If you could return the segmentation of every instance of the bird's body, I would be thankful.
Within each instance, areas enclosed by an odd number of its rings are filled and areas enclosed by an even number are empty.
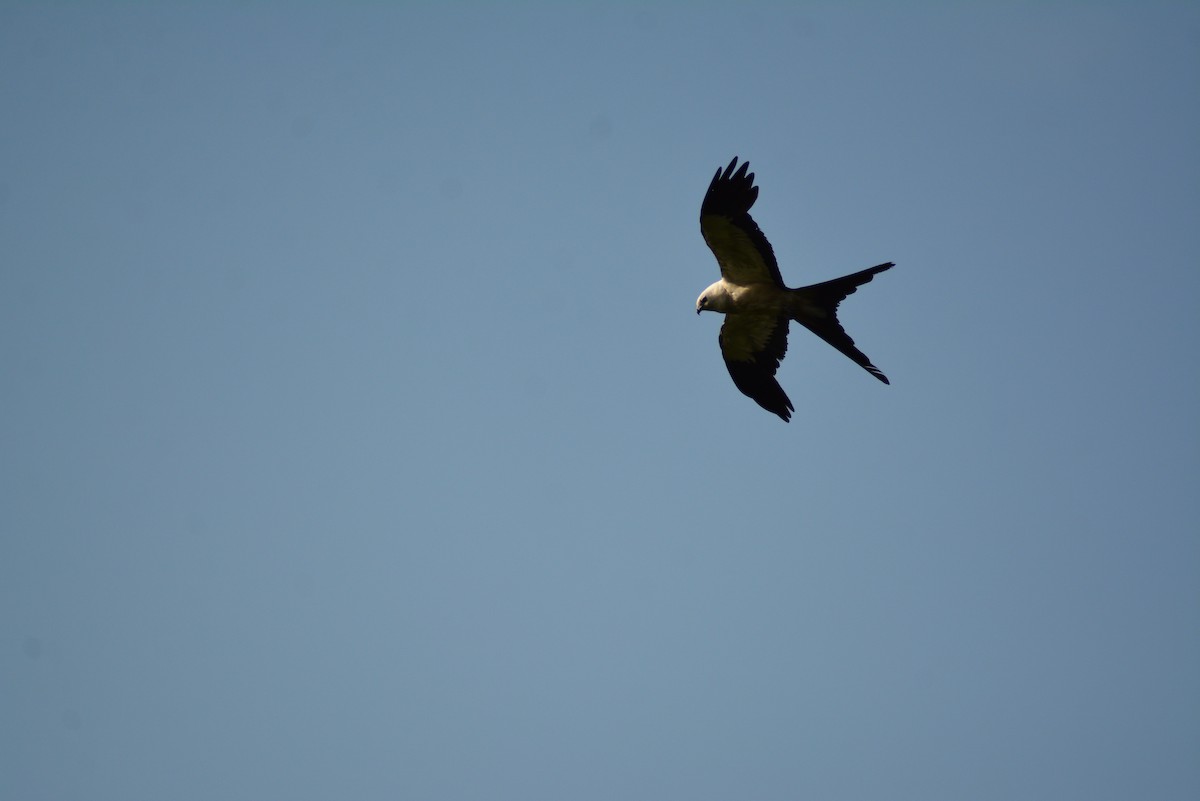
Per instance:
[[[723,278],[709,286],[700,296],[707,299],[704,310],[726,313],[769,313],[778,314],[786,308],[788,299],[773,286],[765,283],[739,284],[728,282]]]
[[[702,234],[720,264],[722,278],[708,287],[697,300],[696,311],[716,311],[727,315],[719,339],[724,361],[737,388],[761,406],[788,421],[795,408],[774,377],[778,367],[786,352],[789,322],[795,320],[839,350],[884,383],[890,382],[855,345],[836,319],[839,302],[881,272],[894,266],[891,261],[841,278],[792,290],[785,287],[771,246],[748,213],[757,198],[758,189],[753,183],[754,173],[747,174],[748,161],[735,171],[736,156],[724,170],[718,169],[703,201],[700,218]]]

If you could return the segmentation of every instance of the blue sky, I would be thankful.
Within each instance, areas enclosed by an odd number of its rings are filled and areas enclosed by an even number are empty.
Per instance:
[[[0,797],[28,799],[1129,799],[1191,799],[1200,795],[1200,385],[1197,368],[1200,225],[1200,11],[1188,4],[664,5],[659,6],[131,4],[6,4],[0,12],[0,449]],[[735,155],[749,159],[762,189],[754,212],[793,287],[892,260],[898,265],[842,304],[844,326],[893,383],[886,388],[808,332],[795,330],[779,378],[797,407],[787,426],[735,390],[717,351],[718,315],[694,315],[695,296],[718,276],[696,220],[712,172]]]

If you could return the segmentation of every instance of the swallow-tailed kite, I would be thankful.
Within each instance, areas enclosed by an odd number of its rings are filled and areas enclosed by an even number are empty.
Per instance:
[[[887,385],[890,381],[856,346],[837,320],[838,303],[879,273],[895,266],[891,261],[850,275],[806,287],[790,289],[784,285],[771,245],[748,213],[758,195],[753,173],[747,174],[748,161],[735,170],[738,160],[736,156],[723,171],[719,167],[702,202],[700,217],[702,235],[718,261],[722,278],[702,292],[696,303],[696,313],[707,310],[726,314],[718,339],[726,366],[738,390],[787,422],[795,408],[774,376],[785,354],[790,319],[800,323]]]

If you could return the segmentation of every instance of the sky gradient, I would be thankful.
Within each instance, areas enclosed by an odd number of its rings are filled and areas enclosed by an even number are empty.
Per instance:
[[[840,6],[767,4],[576,7],[403,4],[7,4],[0,12],[0,797],[15,799],[864,799],[1194,799],[1200,796],[1200,341],[1200,9],[1188,4]],[[788,425],[736,392],[717,350],[718,315],[694,315],[695,297],[718,276],[697,221],[711,174],[735,155],[749,160],[761,190],[754,213],[792,287],[891,261],[898,264],[842,303],[841,322],[893,384],[887,387],[797,326],[778,377],[797,408]]]

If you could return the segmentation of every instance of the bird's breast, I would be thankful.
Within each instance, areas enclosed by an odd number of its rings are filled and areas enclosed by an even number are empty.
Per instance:
[[[732,303],[732,312],[778,312],[783,308],[786,298],[786,292],[773,285],[764,283],[757,283],[741,286],[730,286],[729,291]]]

